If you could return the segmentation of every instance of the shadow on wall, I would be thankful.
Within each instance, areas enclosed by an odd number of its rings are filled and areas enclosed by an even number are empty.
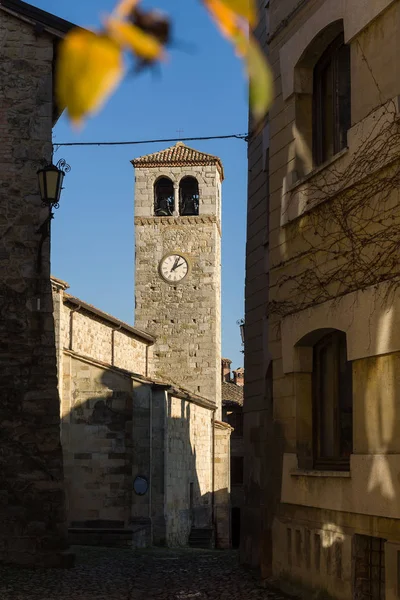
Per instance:
[[[188,544],[190,534],[194,529],[210,530],[210,542],[214,504],[229,503],[228,489],[212,494],[212,426],[210,410],[170,395],[163,388],[134,380],[130,374],[120,369],[109,369],[69,356],[64,363],[62,442],[64,456],[68,519],[72,543],[133,545],[140,548],[150,545],[184,546]],[[136,494],[134,483],[137,477],[141,478]],[[193,544],[199,544],[201,540],[194,539]]]
[[[241,523],[241,531],[240,554],[241,562],[252,568],[260,569],[261,578],[269,577],[272,573],[272,560],[273,528],[274,518],[278,511],[281,495],[283,456],[285,449],[285,440],[282,426],[273,417],[273,376],[272,363],[271,361],[265,377],[264,388],[264,398],[262,410],[246,412],[246,395],[247,389],[245,384],[244,424],[245,454],[244,482],[245,498]],[[246,354],[245,356],[245,371],[246,369]]]
[[[338,374],[338,405],[330,404],[336,396],[334,371],[329,371],[329,345],[324,345],[325,382],[318,373],[320,369],[319,354],[320,342],[314,339],[310,355],[313,359],[307,373],[295,374],[297,454],[290,454],[290,442],[286,441],[286,452],[283,472],[282,501],[274,527],[274,556],[275,574],[297,585],[324,590],[334,597],[343,598],[354,592],[357,598],[380,597],[381,590],[392,591],[397,589],[397,554],[400,548],[400,535],[398,531],[400,483],[398,476],[400,445],[400,425],[397,415],[400,387],[400,353],[386,350],[394,347],[394,320],[395,308],[393,300],[382,302],[374,310],[374,324],[369,323],[370,335],[369,357],[357,358],[349,362],[344,361],[341,373],[345,375],[349,364],[351,377],[347,387],[349,394],[344,393],[345,378]],[[338,415],[340,437],[343,465],[337,459],[329,466],[329,454],[320,453],[336,440],[329,433],[329,425],[332,421],[332,414]],[[355,354],[355,332],[350,330],[346,346]],[[350,432],[352,438],[347,437],[349,407],[351,411]],[[322,424],[326,435],[321,441],[317,435]],[[310,443],[310,448],[300,442],[307,439]],[[326,470],[323,476],[310,475]],[[336,408],[336,413],[329,412],[329,406]],[[328,333],[323,339],[327,340],[332,334]],[[298,464],[291,462],[294,455]],[[319,336],[327,332],[320,330]]]

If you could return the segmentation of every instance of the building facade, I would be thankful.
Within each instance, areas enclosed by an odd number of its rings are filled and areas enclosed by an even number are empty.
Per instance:
[[[72,24],[18,0],[0,0],[0,124],[1,138],[0,161],[0,402],[1,439],[0,444],[0,562],[31,566],[53,567],[70,565],[72,556],[68,554],[62,459],[59,431],[60,427],[59,404],[50,279],[50,253],[49,240],[43,233],[49,210],[41,204],[36,171],[50,161],[52,153],[52,127],[63,109],[54,101],[53,86],[54,59],[58,44]]]
[[[66,293],[67,284],[53,278],[53,288],[62,417],[62,442],[64,457],[70,539],[76,543],[113,543],[141,547],[153,545],[230,547],[230,425],[221,421],[221,380],[219,365],[217,385],[215,371],[216,355],[220,347],[220,224],[216,201],[220,196],[222,165],[218,159],[178,144],[171,149],[135,160],[136,295],[135,328]]]
[[[222,358],[222,407],[223,421],[228,423],[233,429],[231,434],[230,443],[230,485],[231,493],[230,497],[231,515],[231,539],[232,547],[237,548],[240,544],[241,517],[244,498],[244,450],[243,427],[243,402],[244,368],[238,368],[231,373],[231,360]]]
[[[284,587],[341,598],[395,598],[398,594],[398,558],[400,549],[397,470],[399,466],[397,399],[400,390],[396,372],[400,349],[396,334],[399,310],[397,249],[399,241],[398,147],[399,83],[396,62],[398,52],[400,3],[396,1],[318,1],[298,2],[273,0],[259,4],[258,36],[268,53],[275,77],[275,97],[264,132],[250,140],[247,251],[245,357],[246,380],[244,425],[246,445],[245,488],[246,525],[242,529],[242,561],[260,568],[262,575],[279,581]]]

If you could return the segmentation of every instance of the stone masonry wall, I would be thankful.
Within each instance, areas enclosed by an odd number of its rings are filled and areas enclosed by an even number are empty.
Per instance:
[[[244,400],[244,442],[245,450],[244,473],[244,504],[241,514],[241,561],[253,568],[259,568],[263,577],[270,574],[272,566],[272,524],[274,512],[280,491],[281,432],[274,430],[268,368],[270,361],[269,337],[267,311],[269,284],[269,149],[269,124],[267,123],[263,132],[251,137],[248,148],[248,168],[249,172],[248,187],[246,261],[245,304],[245,348],[244,363],[245,373]],[[258,0],[258,21],[256,35],[265,52],[268,53],[267,40],[268,34],[267,27],[266,2]],[[286,116],[283,112],[282,119]]]
[[[165,459],[167,467],[166,496],[167,542],[169,546],[176,546],[187,545],[191,526],[198,527],[211,527],[212,491],[212,412],[208,409],[171,396],[168,398],[167,415],[167,450]]]
[[[37,261],[40,237],[37,231],[48,215],[39,198],[36,171],[51,155],[52,125],[52,80],[53,40],[45,33],[36,36],[32,26],[0,11],[0,321],[0,481],[0,562],[42,566],[59,566],[65,564],[62,552],[67,548],[65,520],[64,491],[54,329],[49,267],[50,251],[48,240],[44,242],[42,249],[42,270],[38,274]]]
[[[109,323],[100,317],[84,309],[77,311],[76,307],[64,302],[63,293],[53,283],[54,316],[56,327],[56,338],[59,357],[67,349],[80,355],[141,375],[146,376],[149,370],[149,361],[152,355],[152,349],[146,341],[139,339],[135,334],[123,329],[119,330],[117,325]],[[63,369],[59,359],[59,369]]]
[[[68,506],[68,521],[70,527],[81,528],[106,528],[123,529],[130,525],[132,488],[132,383],[130,376],[116,370],[104,368],[89,361],[66,355],[64,359],[64,382],[62,398],[62,441],[64,456]]]
[[[135,168],[135,221],[136,243],[135,286],[135,325],[155,336],[157,341],[154,347],[154,363],[155,375],[165,380],[170,380],[217,403],[219,419],[220,414],[221,382],[220,372],[221,342],[221,265],[220,232],[220,180],[216,166],[192,167],[171,167],[161,168]],[[200,216],[186,217],[154,217],[154,183],[159,176],[169,176],[177,186],[182,177],[189,174],[197,177],[199,183],[200,205]],[[166,283],[159,274],[159,264],[164,255],[171,252],[181,252],[187,259],[190,266],[188,275],[181,283],[173,285]]]
[[[232,428],[226,423],[215,421],[215,441],[214,460],[215,472],[214,476],[215,502],[214,514],[216,545],[219,548],[229,548],[231,544],[230,491],[230,439]]]

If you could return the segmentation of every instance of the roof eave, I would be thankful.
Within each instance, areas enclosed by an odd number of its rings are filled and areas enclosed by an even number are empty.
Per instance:
[[[0,9],[18,18],[35,26],[41,25],[45,31],[58,38],[63,38],[67,32],[76,27],[76,25],[53,14],[33,6],[21,0],[0,0]]]

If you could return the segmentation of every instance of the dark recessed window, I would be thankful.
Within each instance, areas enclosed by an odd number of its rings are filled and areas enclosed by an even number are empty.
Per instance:
[[[180,183],[179,190],[179,201],[180,215],[185,216],[194,216],[199,214],[199,188],[197,180],[194,177],[188,176],[182,179]]]
[[[336,331],[325,336],[313,347],[313,398],[314,420],[314,460],[316,468],[327,469],[348,470],[352,448],[352,368],[351,363],[347,361],[346,336],[344,332]]]
[[[154,202],[154,212],[156,216],[172,216],[174,209],[174,187],[172,181],[166,177],[162,177],[156,181],[154,188],[155,195]]]
[[[320,165],[339,152],[347,146],[347,132],[351,124],[351,93],[350,70],[350,47],[344,43],[344,37],[342,32],[326,50],[317,63],[314,69],[313,80],[314,84],[313,101],[313,156],[315,166]]]
[[[243,437],[243,412],[241,408],[240,409],[227,412],[226,420],[229,424],[235,430],[231,433],[233,437]]]
[[[244,457],[231,456],[231,485],[242,485],[243,483],[244,461]]]

